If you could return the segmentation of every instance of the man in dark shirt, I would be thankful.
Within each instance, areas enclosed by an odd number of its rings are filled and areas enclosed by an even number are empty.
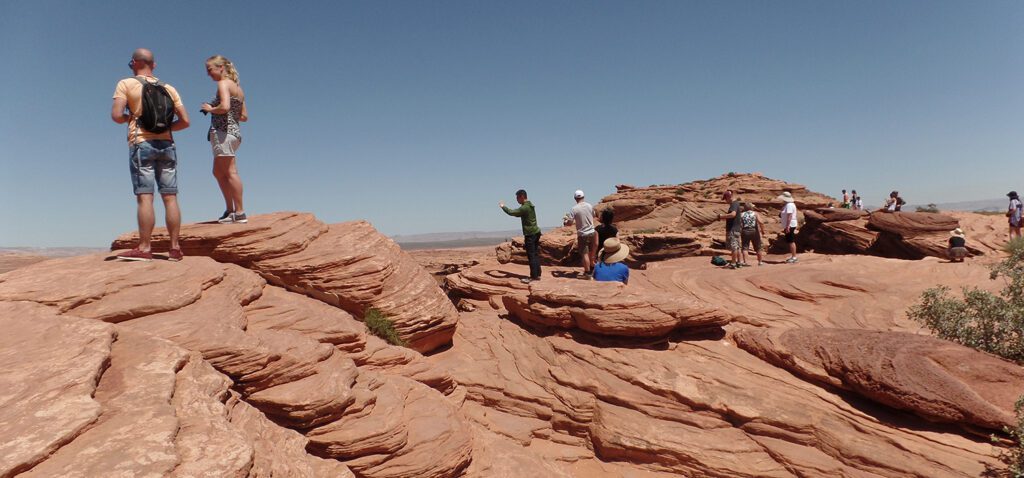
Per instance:
[[[530,277],[521,279],[522,283],[528,283],[534,280],[540,280],[541,276],[541,271],[539,253],[539,243],[541,231],[537,224],[536,214],[534,206],[527,198],[527,194],[525,190],[521,189],[516,192],[517,202],[522,206],[513,210],[505,206],[504,202],[499,202],[499,206],[507,215],[520,217],[524,236],[524,245],[528,258],[530,273]]]
[[[724,202],[730,204],[727,214],[718,214],[718,220],[726,219],[726,241],[731,252],[732,261],[731,268],[736,268],[741,267],[740,262],[741,240],[742,227],[741,222],[738,217],[740,210],[740,201],[734,198],[734,194],[732,190],[726,190],[722,198]]]

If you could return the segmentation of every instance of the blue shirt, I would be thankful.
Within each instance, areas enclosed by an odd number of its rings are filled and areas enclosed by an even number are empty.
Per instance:
[[[610,264],[606,264],[603,262],[598,262],[594,270],[594,274],[593,276],[595,281],[616,281],[625,283],[628,279],[629,275],[629,268],[625,264],[621,262]]]

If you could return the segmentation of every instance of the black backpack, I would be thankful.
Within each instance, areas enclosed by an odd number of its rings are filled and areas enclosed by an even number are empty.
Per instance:
[[[174,118],[175,111],[174,102],[169,93],[162,82],[151,83],[140,77],[134,78],[142,84],[142,109],[138,116],[137,124],[147,132],[159,134],[169,130]]]

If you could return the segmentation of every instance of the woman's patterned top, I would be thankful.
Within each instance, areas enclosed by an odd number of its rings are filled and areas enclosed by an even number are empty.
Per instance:
[[[241,136],[238,118],[241,116],[243,101],[237,97],[231,96],[230,99],[231,105],[229,111],[225,114],[211,114],[211,124],[210,131],[226,132],[228,134],[232,135],[241,140]],[[211,106],[216,107],[220,105],[219,95],[210,102]]]

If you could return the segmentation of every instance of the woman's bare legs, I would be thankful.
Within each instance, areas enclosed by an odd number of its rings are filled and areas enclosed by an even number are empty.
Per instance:
[[[226,206],[226,210],[237,213],[244,213],[243,196],[243,185],[237,170],[235,156],[216,156],[214,160],[213,174],[217,180],[225,201]]]

